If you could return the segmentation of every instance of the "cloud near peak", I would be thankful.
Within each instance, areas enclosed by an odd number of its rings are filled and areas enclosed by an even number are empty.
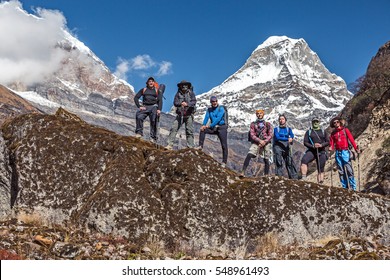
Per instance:
[[[65,58],[66,54],[62,49],[56,48],[56,44],[64,38],[64,31],[67,30],[66,25],[66,19],[60,11],[48,10],[39,8],[35,10],[36,15],[29,14],[22,8],[22,4],[18,1],[3,2],[0,3],[0,73],[0,83],[6,85],[10,83],[19,82],[23,83],[28,86],[42,81],[49,75],[58,70],[61,65],[61,61]]]
[[[172,73],[172,63],[167,61],[163,61],[159,62],[152,59],[150,55],[145,54],[143,55],[139,55],[131,59],[127,59],[119,58],[114,75],[122,79],[126,80],[128,73],[135,73],[143,77],[150,75],[160,77]]]

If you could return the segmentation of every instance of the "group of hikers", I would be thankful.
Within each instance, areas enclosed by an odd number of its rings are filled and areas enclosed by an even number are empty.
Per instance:
[[[357,190],[351,160],[354,160],[355,154],[352,149],[359,155],[360,151],[350,131],[345,126],[344,120],[339,117],[332,118],[330,125],[333,130],[329,137],[325,130],[320,127],[320,118],[314,117],[311,122],[311,126],[304,135],[304,145],[307,149],[301,160],[300,170],[302,180],[306,179],[309,163],[315,161],[317,166],[317,183],[323,183],[325,164],[328,158],[327,149],[335,152],[335,159],[342,188]],[[294,134],[292,128],[287,126],[287,117],[282,113],[278,118],[278,124],[274,129],[270,122],[264,120],[265,113],[263,109],[257,109],[256,114],[256,120],[251,123],[247,139],[252,143],[243,164],[241,175],[244,176],[252,158],[260,157],[264,162],[264,174],[269,175],[271,162],[275,161],[275,174],[282,177],[286,168],[289,179],[298,179],[298,172],[293,159],[292,148],[294,141]],[[227,109],[224,105],[220,105],[216,96],[210,98],[210,106],[206,111],[199,135],[199,145],[195,147],[194,138],[194,117],[196,102],[196,97],[190,82],[184,80],[177,84],[178,89],[172,104],[176,107],[176,117],[171,127],[166,148],[169,150],[173,149],[175,138],[180,128],[184,123],[187,143],[187,147],[192,148],[203,149],[206,134],[216,134],[222,146],[222,164],[226,165],[228,157],[228,146],[227,142],[228,126]],[[143,138],[143,122],[149,115],[150,123],[150,138],[152,142],[157,143],[157,123],[161,112],[163,100],[162,95],[165,88],[158,85],[153,77],[149,77],[146,83],[146,87],[141,89],[134,97],[134,102],[139,109],[136,114],[136,137]],[[143,102],[139,104],[142,96]]]

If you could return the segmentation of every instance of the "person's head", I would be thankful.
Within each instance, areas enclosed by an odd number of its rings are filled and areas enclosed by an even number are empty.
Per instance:
[[[183,80],[181,82],[177,84],[178,88],[183,92],[184,92],[188,91],[191,87],[191,83],[187,81]]]
[[[150,88],[152,88],[154,86],[155,80],[153,77],[149,77],[146,82],[146,85]]]
[[[342,119],[340,117],[336,117],[332,119],[330,125],[333,128],[340,128],[338,127],[342,126]]]
[[[210,99],[210,104],[211,102],[212,107],[217,107],[218,105],[218,101],[216,96],[212,96]]]
[[[256,115],[258,119],[263,119],[264,115],[264,110],[262,109],[257,109],[256,111]]]
[[[312,119],[312,128],[315,130],[319,130],[320,128],[320,122],[319,118],[315,117],[313,118]]]
[[[287,119],[285,115],[284,114],[280,114],[278,119],[280,127],[281,126],[285,126],[286,124]]]

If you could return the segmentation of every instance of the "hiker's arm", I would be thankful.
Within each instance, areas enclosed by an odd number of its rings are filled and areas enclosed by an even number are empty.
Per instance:
[[[257,133],[255,127],[256,126],[255,123],[252,122],[250,126],[250,135],[252,140],[257,144],[259,144],[261,139],[258,136],[257,138]]]
[[[208,121],[210,117],[209,115],[209,111],[207,108],[206,112],[203,122],[203,126],[206,126]]]
[[[269,123],[267,124],[266,122],[266,126],[269,125],[269,127],[270,128],[266,129],[266,133],[268,130],[268,134],[267,132],[264,140],[265,142],[266,140],[266,144],[267,143],[271,142],[273,135],[273,128],[271,124]]]
[[[161,111],[157,113],[159,114],[161,112],[163,105],[163,96],[162,94],[158,94],[157,99],[158,111]]]
[[[143,89],[141,89],[134,97],[134,102],[138,109],[139,108],[141,107],[139,101],[140,97],[141,98],[143,91]]]
[[[349,140],[356,152],[358,149],[357,145],[350,131],[348,130],[350,129],[345,128],[346,133]]]
[[[329,138],[329,149],[330,151],[334,150],[334,144],[333,135],[331,134]]]
[[[196,103],[196,97],[194,92],[192,91],[190,91],[190,100],[188,104],[189,107],[195,107]]]
[[[309,132],[308,131],[305,133],[304,140],[304,146],[308,148],[314,148],[313,144],[310,142],[309,136]]]
[[[179,97],[179,93],[180,94],[178,91],[175,95],[174,100],[174,106],[179,108],[181,107],[181,103],[182,103]]]

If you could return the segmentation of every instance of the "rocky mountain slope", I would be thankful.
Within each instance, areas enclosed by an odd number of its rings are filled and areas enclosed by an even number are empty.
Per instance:
[[[12,92],[5,87],[0,84],[0,126],[7,118],[11,118],[23,114],[35,112],[38,112],[38,110],[25,100]]]
[[[27,114],[6,122],[2,128],[1,149],[4,156],[0,164],[1,175],[0,186],[1,197],[7,198],[1,204],[1,216],[36,215],[44,222],[82,228],[86,234],[98,234],[116,236],[138,245],[158,240],[168,252],[180,248],[192,248],[196,251],[207,250],[231,252],[243,246],[250,252],[255,250],[257,238],[273,233],[282,245],[295,243],[304,244],[328,236],[343,236],[369,237],[384,245],[389,244],[390,240],[388,235],[390,224],[389,200],[379,196],[361,194],[301,181],[291,181],[276,177],[264,177],[257,179],[240,179],[235,172],[224,168],[209,156],[198,150],[186,149],[178,151],[168,151],[141,140],[116,134],[107,130],[89,125],[76,116],[61,109],[54,115]]]
[[[209,104],[209,98],[214,95],[219,97],[220,102],[228,106],[231,126],[240,131],[246,131],[251,121],[255,118],[254,113],[256,109],[263,108],[266,112],[266,118],[276,124],[278,114],[285,113],[289,120],[289,125],[296,129],[296,133],[300,138],[309,125],[313,115],[320,117],[324,124],[333,116],[340,112],[346,103],[352,96],[348,91],[345,82],[339,77],[329,72],[320,60],[317,54],[312,51],[303,39],[292,39],[285,36],[274,36],[269,38],[262,44],[256,48],[243,66],[235,73],[225,80],[222,84],[203,94],[198,97],[198,111],[197,120],[202,122],[202,114]]]

